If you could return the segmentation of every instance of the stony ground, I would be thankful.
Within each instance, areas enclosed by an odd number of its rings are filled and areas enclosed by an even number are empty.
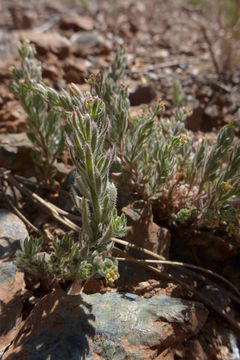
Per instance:
[[[100,1],[66,0],[60,1],[32,0],[27,2],[19,0],[1,0],[0,8],[0,167],[13,171],[20,183],[31,176],[31,145],[25,135],[26,124],[25,115],[20,105],[8,90],[10,78],[8,70],[10,65],[18,63],[17,47],[20,39],[28,39],[35,43],[39,59],[44,63],[43,72],[44,81],[59,90],[74,82],[87,89],[86,79],[109,66],[119,45],[124,45],[127,51],[128,67],[125,82],[131,93],[132,112],[137,112],[141,106],[163,99],[166,103],[166,116],[171,114],[174,82],[179,79],[186,95],[186,105],[194,110],[188,121],[188,128],[201,137],[202,132],[214,137],[215,130],[237,117],[240,100],[239,42],[222,34],[215,17],[208,17],[201,10],[182,0]],[[144,355],[143,359],[239,359],[237,340],[240,326],[237,322],[239,309],[232,301],[231,297],[219,284],[196,273],[167,268],[171,278],[160,279],[152,273],[133,265],[120,265],[121,278],[117,286],[120,291],[127,291],[148,299],[160,296],[169,296],[185,300],[186,312],[177,307],[179,311],[166,317],[166,311],[153,317],[152,331],[161,321],[161,338],[154,338],[152,345],[149,339],[140,341]],[[16,246],[27,230],[22,221],[6,210],[0,210],[0,280],[2,284],[0,294],[0,353],[12,342],[2,359],[44,359],[43,354],[51,355],[51,359],[60,359],[59,352],[54,353],[54,339],[49,336],[53,332],[60,336],[67,314],[77,307],[75,298],[66,298],[62,289],[48,295],[36,284],[34,289],[24,285],[23,277],[15,268],[12,261]],[[179,234],[172,234],[172,246],[170,246],[170,234],[163,224],[152,223],[145,236],[150,234],[153,242],[161,241],[165,248],[164,256],[200,265],[206,265],[214,270],[222,272],[239,288],[239,255],[234,252],[230,245],[223,242],[216,246],[217,239],[205,236],[205,247],[194,245],[196,251],[185,251],[184,242],[179,245],[176,239]],[[60,225],[45,211],[36,206],[15,187],[14,190],[6,188],[9,202],[1,195],[1,208],[15,209],[9,205],[15,201],[32,224],[49,236],[62,234],[67,229]],[[101,346],[101,331],[109,333],[109,329],[100,329],[100,325],[93,322],[98,335],[94,335],[88,327],[85,336],[96,339],[89,345],[94,359],[126,359],[141,346],[126,339],[129,334],[122,332],[119,353],[112,353],[111,347]],[[70,168],[67,154],[59,168],[57,189],[64,185],[59,193],[43,186],[37,189],[35,180],[31,178],[25,185],[40,196],[67,210],[71,209],[72,204],[66,194],[69,185],[65,177]],[[79,325],[72,338],[67,337],[71,327],[71,317],[64,333],[64,341],[69,352],[73,341],[78,358],[89,359],[82,352],[82,340],[86,349],[86,338],[81,339],[83,326]],[[94,280],[85,286],[85,293],[102,293],[115,290],[107,288],[101,280]],[[37,330],[37,325],[44,313],[51,314],[51,308],[58,308],[48,323],[43,321]],[[32,344],[39,346],[45,341],[47,345],[40,355],[35,353]],[[116,336],[114,326],[110,332],[109,342]],[[125,209],[130,221],[134,222],[134,217]],[[77,315],[81,321],[85,319],[77,310]],[[216,250],[214,254],[208,249],[212,246]],[[44,332],[49,334],[47,341]],[[63,352],[61,356],[70,356]],[[186,285],[180,283],[182,278]],[[62,307],[56,306],[58,301]]]

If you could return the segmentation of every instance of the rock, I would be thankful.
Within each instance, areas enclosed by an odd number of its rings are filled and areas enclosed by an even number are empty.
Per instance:
[[[71,44],[71,48],[74,54],[75,55],[80,56],[88,54],[107,54],[111,51],[111,47],[108,41],[101,35],[96,31],[80,31],[74,34],[73,34],[70,40]]]
[[[18,56],[18,42],[16,38],[12,36],[12,32],[8,31],[5,29],[0,29],[0,81],[4,78],[10,78],[10,75],[8,69],[13,63],[17,62],[13,60]]]
[[[87,69],[85,64],[85,60],[81,59],[68,59],[64,65],[63,68],[65,73],[64,78],[68,84],[69,83],[74,82],[74,83],[79,84],[85,83],[85,80],[87,76]]]
[[[171,349],[175,356],[173,359],[177,357],[179,359],[187,359],[204,360],[208,360],[208,357],[205,351],[204,351],[200,341],[196,339],[190,339],[184,345],[183,347],[181,343],[175,350]]]
[[[13,28],[16,29],[32,29],[37,19],[37,13],[34,11],[27,8],[23,8],[18,6],[14,7],[10,7],[9,10],[11,14],[13,23]]]
[[[187,118],[186,125],[187,129],[191,130],[192,131],[197,131],[201,129],[201,126],[203,118],[203,112],[204,112],[203,108],[199,106],[198,108],[193,109],[192,114]]]
[[[12,132],[23,131],[26,127],[26,116],[24,111],[19,102],[15,100],[11,100],[11,101],[6,102],[2,107],[0,111],[0,132]]]
[[[202,330],[197,336],[187,340],[187,341],[182,344],[179,344],[175,347],[171,349],[175,356],[174,359],[184,360],[188,359],[205,360],[211,359],[232,360],[236,360],[240,359],[240,350],[238,344],[237,334],[236,334],[225,324],[220,321],[214,319],[214,317],[209,317]]]
[[[65,164],[61,162],[57,162],[54,164],[54,168],[55,168],[57,172],[56,176],[57,180],[61,181],[70,173],[71,169],[71,167],[70,166]]]
[[[162,228],[153,222],[152,208],[146,205],[145,201],[137,201],[122,209],[125,214],[127,218],[127,224],[132,227],[128,232],[126,238],[128,242],[147,249],[156,253],[163,256],[163,257],[168,258],[169,254],[170,244],[170,233],[166,228]]]
[[[34,43],[39,54],[41,55],[45,55],[48,53],[52,53],[56,55],[61,59],[63,59],[70,55],[70,45],[69,41],[66,37],[62,36],[58,33],[53,31],[49,32],[41,33],[30,31],[18,31],[20,32],[15,32],[15,36],[20,40],[28,40]]]
[[[14,256],[16,250],[20,249],[20,242],[24,240],[28,235],[27,229],[24,224],[16,215],[5,209],[0,209],[0,257],[10,256]]]
[[[7,102],[14,99],[14,98],[13,94],[9,92],[9,90],[7,86],[3,84],[0,84],[0,108]]]
[[[18,360],[65,359],[83,359],[87,360],[94,359],[129,359],[142,360],[155,358],[167,348],[184,341],[198,332],[204,324],[209,313],[202,304],[169,297],[163,295],[154,297],[150,299],[144,299],[136,295],[125,293],[110,292],[103,294],[84,295],[78,296],[67,295],[62,291],[56,291],[46,296],[36,304],[32,312],[22,325],[12,344],[3,356],[3,360],[11,359]]]
[[[0,358],[6,348],[14,338],[19,328],[22,316],[22,308],[21,291],[24,286],[24,274],[17,271],[15,266],[12,262],[0,261]],[[0,226],[1,229],[1,223]]]
[[[53,81],[56,81],[60,75],[60,71],[56,65],[50,64],[46,64],[44,63],[42,67],[42,72],[43,78],[45,78],[49,79]]]
[[[30,168],[33,166],[32,158],[31,153],[32,149],[32,145],[30,141],[25,133],[21,133],[17,134],[0,134],[0,166],[8,169],[15,170],[22,170]]]
[[[59,25],[61,29],[67,30],[71,29],[75,31],[81,30],[90,31],[94,29],[94,21],[91,17],[87,16],[82,16],[79,15],[75,16],[64,16],[61,20],[60,25]]]
[[[156,92],[153,86],[151,85],[138,85],[135,89],[131,91],[129,95],[130,105],[132,106],[136,106],[142,104],[147,104],[151,102],[156,96]]]

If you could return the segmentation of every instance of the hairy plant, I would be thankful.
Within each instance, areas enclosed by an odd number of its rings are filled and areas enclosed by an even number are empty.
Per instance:
[[[32,90],[28,85],[29,84],[42,81],[42,77],[41,64],[35,58],[36,53],[35,48],[26,42],[23,42],[19,50],[21,61],[21,66],[18,70],[16,67],[11,67],[10,70],[13,80],[10,85],[11,90],[20,102],[27,115],[27,134],[34,147],[33,154],[34,164],[36,165],[36,169],[44,179],[49,179],[54,170],[54,166],[55,162],[62,152],[64,147],[63,128],[60,121],[61,114],[48,105],[42,98],[38,92]]]
[[[73,163],[76,167],[77,174],[75,184],[77,191],[73,189],[73,199],[82,217],[82,226],[78,241],[75,241],[67,235],[60,239],[53,240],[53,253],[45,254],[39,261],[40,241],[32,238],[25,240],[22,246],[22,251],[17,253],[17,265],[26,270],[39,272],[43,271],[63,279],[87,279],[97,273],[105,277],[107,281],[112,282],[118,278],[117,263],[113,258],[107,256],[113,245],[111,240],[112,236],[124,236],[126,231],[126,220],[124,215],[118,216],[116,208],[117,191],[115,186],[109,179],[109,171],[115,155],[114,148],[106,150],[106,138],[109,126],[109,122],[106,116],[104,104],[98,97],[81,99],[81,106],[73,111],[69,119],[67,130],[67,142],[69,146]]]
[[[236,165],[239,160],[239,150],[240,142],[234,143],[234,124],[227,125],[220,130],[215,144],[208,145],[205,140],[200,141],[197,147],[192,134],[186,130],[185,123],[189,114],[189,110],[179,107],[183,104],[184,96],[180,86],[176,84],[173,98],[176,108],[171,119],[163,119],[164,102],[160,102],[155,109],[145,109],[142,114],[131,118],[128,102],[124,103],[122,111],[127,114],[126,125],[122,133],[116,130],[116,136],[121,135],[117,140],[113,137],[109,138],[116,147],[119,174],[113,178],[127,191],[134,194],[137,198],[144,199],[149,202],[157,202],[162,217],[170,222],[183,226],[190,223],[194,226],[206,226],[217,227],[222,226],[232,233],[239,220],[237,209],[239,205],[239,171]],[[121,52],[116,57],[115,62],[107,73],[99,78],[92,81],[94,88],[105,103],[107,108],[113,109],[111,98],[121,99],[120,80],[119,76],[125,67],[123,63],[124,57]],[[114,129],[116,120],[109,111],[110,123]],[[114,72],[117,76],[110,76]],[[118,60],[120,55],[122,61]],[[121,122],[116,124],[121,126]]]
[[[83,95],[77,86],[72,84],[68,89],[59,93],[41,82],[35,81],[24,82],[24,91],[29,90],[41,99],[42,103],[58,113],[62,113],[67,122],[65,129],[67,142],[77,174],[72,192],[74,201],[81,215],[82,226],[77,240],[67,234],[61,239],[55,238],[51,250],[45,251],[42,239],[28,238],[21,244],[22,250],[17,253],[16,264],[29,274],[41,277],[51,277],[68,280],[79,279],[85,280],[97,273],[105,277],[111,283],[119,277],[117,263],[110,255],[113,244],[111,240],[113,236],[124,237],[127,229],[125,215],[118,216],[116,206],[117,190],[111,178],[132,194],[135,199],[143,199],[150,210],[152,204],[157,205],[159,219],[167,221],[171,225],[193,229],[204,227],[223,229],[229,234],[235,234],[239,226],[240,185],[240,140],[236,141],[234,137],[235,125],[230,123],[220,130],[214,143],[209,143],[205,140],[196,141],[191,133],[184,127],[189,112],[177,105],[170,120],[164,118],[164,102],[159,102],[155,108],[145,109],[141,114],[134,117],[130,115],[128,98],[122,102],[122,95],[127,96],[126,88],[121,90],[120,77],[123,73],[122,53],[120,52],[110,70],[98,80],[90,79],[95,90]],[[123,107],[114,106],[120,102]],[[100,85],[102,90],[97,90]]]

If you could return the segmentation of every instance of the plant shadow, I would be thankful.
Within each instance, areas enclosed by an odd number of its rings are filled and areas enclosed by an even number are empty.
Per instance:
[[[68,295],[61,290],[57,290],[45,296],[34,308],[31,313],[24,322],[8,350],[3,356],[3,360],[18,360],[22,359],[35,360],[42,360],[79,359],[83,360],[87,359],[90,349],[89,339],[95,336],[95,330],[93,324],[95,318],[91,313],[91,306],[82,300],[81,296],[75,295]]]

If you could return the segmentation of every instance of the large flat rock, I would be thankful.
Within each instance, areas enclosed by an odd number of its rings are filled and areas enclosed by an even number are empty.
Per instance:
[[[38,360],[49,359],[53,360],[80,359],[88,360],[92,359],[117,360],[129,359],[142,360],[158,358],[158,355],[170,346],[181,342],[198,333],[205,322],[209,313],[202,304],[161,295],[146,299],[132,294],[112,292],[104,294],[98,294],[77,296],[67,295],[61,291],[57,291],[46,296],[36,305],[31,314],[24,323],[9,349],[3,356],[3,360]]]

